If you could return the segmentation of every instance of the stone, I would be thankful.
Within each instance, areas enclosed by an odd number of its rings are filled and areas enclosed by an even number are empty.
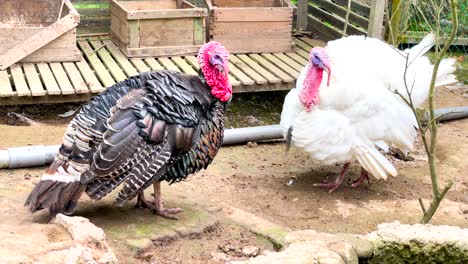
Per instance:
[[[404,263],[408,262],[415,263],[468,263],[468,229],[464,229],[454,226],[439,226],[418,224],[412,225],[401,224],[398,222],[379,224],[377,230],[364,237],[374,244],[374,254],[368,263]]]
[[[105,235],[104,231],[100,228],[91,223],[87,218],[77,216],[71,217],[62,214],[58,214],[55,218],[52,223],[60,225],[64,227],[70,234],[73,238],[74,241],[85,244],[88,243],[103,243],[107,244],[105,240]]]
[[[126,240],[126,244],[134,251],[141,252],[147,249],[151,246],[153,245],[153,241],[147,238],[142,238],[140,239],[130,239]]]
[[[374,251],[374,249],[373,244],[361,236],[352,234],[339,233],[335,235],[348,243],[352,245],[359,259],[367,259],[371,257]]]
[[[330,250],[340,255],[346,264],[356,264],[359,262],[358,257],[352,245],[343,239],[337,236],[332,234],[320,233],[313,230],[302,230],[290,232],[286,235],[285,239],[286,243],[307,242],[314,245]]]
[[[246,246],[242,248],[242,254],[245,256],[250,257],[254,257],[258,255],[259,253],[259,248],[255,246]]]
[[[248,260],[244,261],[234,261],[228,263],[232,264],[320,264],[345,264],[344,260],[336,253],[320,246],[315,245],[309,242],[296,242],[291,244],[285,249],[279,252],[264,252],[264,254]]]
[[[223,262],[229,261],[230,259],[228,255],[224,253],[220,252],[212,252],[211,255],[213,260]]]

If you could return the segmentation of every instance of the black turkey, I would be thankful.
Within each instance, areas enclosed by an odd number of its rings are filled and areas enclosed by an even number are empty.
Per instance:
[[[115,84],[86,104],[68,126],[58,155],[25,201],[31,213],[47,208],[52,217],[58,213],[73,214],[80,197],[84,191],[94,200],[101,199],[121,184],[124,184],[115,201],[116,206],[121,206],[138,195],[137,205],[150,208],[157,214],[166,218],[178,219],[174,214],[183,211],[179,208],[164,208],[160,196],[160,182],[164,180],[172,183],[185,179],[188,175],[205,168],[211,163],[222,143],[224,122],[224,113],[232,94],[232,88],[228,80],[228,51],[218,42],[209,42],[199,50],[198,61],[201,70],[198,76],[169,71],[157,71],[142,73]],[[142,190],[154,184],[154,202],[145,201]]]

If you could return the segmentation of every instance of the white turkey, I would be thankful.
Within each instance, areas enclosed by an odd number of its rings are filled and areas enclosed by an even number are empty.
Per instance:
[[[303,149],[310,154],[312,161],[317,164],[326,165],[344,163],[343,168],[335,181],[317,184],[331,192],[337,189],[342,183],[351,162],[358,160],[361,167],[361,176],[352,186],[358,186],[371,175],[378,179],[386,180],[390,176],[397,176],[397,170],[379,150],[388,151],[390,146],[398,149],[405,153],[412,150],[417,132],[417,123],[412,111],[397,93],[408,98],[404,79],[406,67],[406,78],[408,86],[412,91],[411,98],[415,106],[422,104],[428,95],[433,66],[424,54],[434,46],[435,36],[431,32],[419,44],[405,51],[401,51],[378,39],[361,36],[351,36],[328,42],[326,48],[318,47],[312,48],[309,55],[310,60],[299,76],[296,87],[289,92],[285,99],[281,116],[284,137],[293,145]],[[455,59],[445,59],[441,62],[435,85],[441,85],[457,81],[453,75]]]
[[[211,163],[222,143],[224,122],[224,112],[231,99],[232,88],[228,80],[228,52],[220,43],[210,42],[201,47],[198,57],[200,72],[198,76],[185,74],[173,71],[158,71],[142,73],[114,85],[85,105],[79,113],[70,123],[65,134],[63,143],[56,158],[27,199],[26,203],[31,213],[47,208],[51,216],[61,213],[72,214],[83,191],[94,200],[101,199],[121,184],[123,185],[115,201],[116,206],[121,206],[138,195],[138,206],[150,208],[157,214],[166,218],[177,219],[174,214],[183,211],[179,208],[164,208],[160,196],[160,181],[176,182],[185,179],[188,175],[205,168]],[[142,191],[153,183],[154,189],[154,202],[146,201]]]

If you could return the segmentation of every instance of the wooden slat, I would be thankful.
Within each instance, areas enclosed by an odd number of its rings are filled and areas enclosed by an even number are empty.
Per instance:
[[[282,53],[275,53],[274,56],[280,60],[285,63],[292,68],[299,72],[302,70],[303,66],[289,57]]]
[[[294,82],[294,78],[293,78],[271,63],[263,57],[258,54],[252,54],[248,56],[251,58],[263,67],[264,67],[270,71],[284,82]]]
[[[172,57],[171,59],[173,60],[175,64],[181,68],[183,72],[189,74],[196,75],[198,74],[197,71],[194,70],[193,67],[188,64],[183,58],[179,57]]]
[[[164,70],[164,68],[160,63],[155,60],[157,59],[151,58],[147,58],[145,59],[144,59],[146,63],[150,66],[152,70]]]
[[[130,62],[115,45],[111,40],[105,40],[104,43],[106,47],[111,54],[123,70],[127,76],[132,76],[137,74],[138,72],[137,71]]]
[[[301,48],[296,46],[294,49],[294,53],[301,57],[302,58],[308,60],[309,58],[309,53],[304,50]],[[296,45],[298,44],[295,41]]]
[[[304,51],[308,54],[309,53],[311,48],[313,47],[309,45],[301,40],[296,38],[295,40],[294,38],[294,41],[297,47],[301,48]],[[307,56],[308,58],[308,55]]]
[[[62,66],[61,63],[51,63],[49,64],[63,95],[74,94],[75,94],[75,91],[67,76],[67,75]]]
[[[370,7],[366,5],[360,3],[356,1],[352,1],[351,4],[351,10],[364,16],[364,17],[368,17],[370,13]],[[348,2],[348,0],[334,0],[332,1],[339,5],[347,8]]]
[[[105,48],[101,48],[102,46],[103,45],[101,41],[90,41],[91,46],[95,49],[99,48],[97,52],[98,55],[109,70],[111,75],[113,76],[115,80],[119,82],[124,80],[127,78],[126,76],[112,57],[109,53]]]
[[[276,57],[271,54],[263,54],[261,55],[276,66],[280,68],[285,72],[291,76],[295,78],[297,78],[299,74],[299,72],[300,71],[296,70],[280,60]]]
[[[89,92],[85,81],[82,77],[79,71],[73,62],[64,62],[63,65],[68,76],[75,90],[75,93],[79,94],[83,93],[87,93]]]
[[[80,60],[82,61],[76,62],[78,69],[85,80],[87,85],[92,93],[98,93],[103,91],[104,89],[94,73],[93,72],[88,64],[84,60]]]
[[[18,96],[29,96],[32,94],[31,93],[24,78],[23,71],[19,65],[15,64],[10,67],[11,73],[15,87]]]
[[[319,6],[330,12],[342,17],[346,17],[345,16],[347,12],[347,6],[343,7],[332,2],[327,0],[316,0],[312,3]],[[368,26],[369,20],[366,18],[362,16],[351,11],[349,15],[349,22],[350,22],[357,25],[362,28],[366,29]]]
[[[7,97],[12,96],[16,94],[13,90],[10,83],[8,74],[6,70],[2,70],[1,72],[0,70],[0,97]]]
[[[24,65],[23,63],[23,68],[29,88],[32,96],[42,96],[46,94],[46,92],[44,89],[38,74],[34,65],[35,64],[29,63],[25,63]]]
[[[97,76],[101,80],[105,87],[108,87],[116,83],[115,82],[114,80],[98,57],[93,51],[93,50],[90,46],[86,41],[78,41],[78,44],[83,51],[83,52],[88,59],[88,60],[95,71]]]
[[[57,95],[61,94],[61,92],[59,87],[47,63],[38,63],[37,66],[41,75],[41,78],[44,84],[47,91],[47,94],[52,95]]]
[[[304,42],[308,45],[312,47],[324,47],[328,44],[322,40],[318,39],[313,39],[301,37],[299,39]]]
[[[311,5],[309,5],[309,14],[312,14],[312,16],[321,19],[322,21],[326,21],[334,27],[341,33],[344,26],[344,18],[338,16],[334,14],[332,14],[318,7]],[[350,35],[350,34],[354,34],[359,35],[368,33],[364,29],[357,27],[352,24],[348,24],[347,31],[346,33]]]
[[[230,73],[238,79],[244,85],[253,85],[255,82],[250,78],[246,75],[230,61],[229,62],[229,67]]]
[[[160,57],[162,58],[158,58],[158,60],[166,69],[175,71],[180,72],[180,70],[169,58],[165,57]]]
[[[318,19],[310,15],[308,17],[308,30],[309,30],[314,33],[319,34],[324,41],[327,41],[337,39],[342,37],[342,32],[339,30],[330,26],[330,25],[324,23]]]
[[[263,67],[246,55],[244,54],[240,54],[236,56],[242,60],[242,61],[251,67],[255,70],[265,78],[267,79],[269,83],[279,83],[282,81],[279,79],[274,75],[268,71]]]
[[[243,71],[246,75],[253,79],[257,84],[264,84],[268,81],[254,70],[252,69],[245,63],[237,57],[235,56],[237,55],[231,55],[230,57],[230,61],[238,68]]]
[[[135,67],[136,67],[139,72],[145,72],[150,71],[150,68],[146,65],[142,59],[131,59],[131,61]]]
[[[305,58],[296,53],[292,52],[291,53],[287,53],[284,55],[286,55],[298,63],[303,67],[304,66],[308,63],[308,60]]]

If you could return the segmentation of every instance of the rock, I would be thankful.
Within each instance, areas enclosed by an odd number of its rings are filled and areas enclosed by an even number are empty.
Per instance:
[[[409,262],[414,263],[468,263],[468,230],[453,226],[440,226],[416,224],[414,225],[407,225],[396,222],[392,223],[387,223],[379,225],[377,230],[364,237],[374,244],[374,254],[368,263],[405,263]]]
[[[351,234],[340,233],[335,235],[352,245],[359,259],[367,259],[371,257],[373,253],[374,249],[373,244],[361,236],[352,234]]]
[[[133,250],[139,252],[141,252],[147,249],[151,246],[153,245],[153,241],[147,238],[143,238],[141,239],[130,239],[126,240],[126,244]]]
[[[259,248],[254,246],[246,246],[242,248],[242,254],[245,256],[249,257],[253,257],[257,256],[259,252]]]
[[[259,124],[260,122],[256,117],[249,115],[250,116],[246,116],[245,118],[247,121],[249,125],[254,126]]]
[[[77,216],[73,217],[66,216],[62,214],[58,214],[55,218],[52,223],[60,225],[64,227],[71,235],[75,241],[83,244],[90,243],[95,243],[99,244],[104,243],[106,246],[105,235],[104,231],[93,224],[86,218]]]
[[[250,148],[254,148],[257,147],[257,143],[255,142],[248,141],[250,142],[247,142],[246,146]]]
[[[212,252],[211,255],[213,260],[223,262],[229,261],[230,259],[228,255],[224,253],[220,252]]]
[[[358,264],[358,257],[352,245],[346,241],[339,237],[335,235],[316,232],[315,230],[301,230],[299,231],[295,231],[288,233],[285,239],[287,243],[306,242],[328,250],[330,250],[340,255],[343,260],[346,264]]]
[[[332,264],[345,264],[342,258],[336,253],[320,246],[315,245],[309,242],[296,242],[291,244],[284,250],[280,252],[264,252],[264,254],[250,259],[246,261],[235,261],[229,263],[231,264],[294,264],[301,263]]]

